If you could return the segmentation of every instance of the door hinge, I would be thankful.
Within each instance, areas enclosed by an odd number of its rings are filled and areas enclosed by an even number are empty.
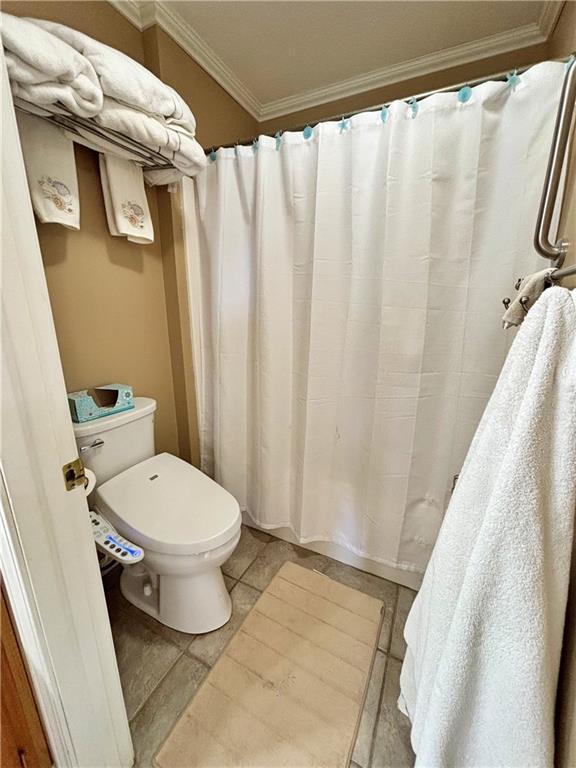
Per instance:
[[[81,486],[85,486],[86,480],[83,463],[80,458],[77,458],[72,461],[63,465],[62,470],[67,492]]]

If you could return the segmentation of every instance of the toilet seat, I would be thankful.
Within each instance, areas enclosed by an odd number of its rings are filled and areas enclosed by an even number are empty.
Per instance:
[[[188,555],[208,552],[230,541],[240,529],[241,519],[239,505],[231,494],[190,464],[168,453],[162,453],[135,465],[109,480],[97,488],[95,502],[102,513],[118,528],[144,548],[161,553]]]

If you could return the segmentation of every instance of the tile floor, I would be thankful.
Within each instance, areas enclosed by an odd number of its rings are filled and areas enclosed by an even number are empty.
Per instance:
[[[226,583],[232,599],[233,611],[231,621],[219,630],[205,635],[193,636],[167,628],[129,604],[120,594],[117,577],[108,577],[106,593],[118,663],[136,756],[135,768],[150,768],[154,756],[181,713],[194,695],[203,679],[264,589],[284,562],[291,561],[322,572],[334,579],[383,600],[385,604],[385,615],[370,683],[353,755],[352,768],[407,768],[413,765],[414,756],[410,747],[408,721],[397,709],[400,670],[405,648],[402,629],[415,592],[320,555],[244,526],[237,550],[223,567]]]

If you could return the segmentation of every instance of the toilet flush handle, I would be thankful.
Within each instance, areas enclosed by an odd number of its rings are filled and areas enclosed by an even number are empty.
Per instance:
[[[104,441],[103,440],[98,438],[99,439],[94,440],[90,445],[82,446],[80,449],[80,454],[84,453],[90,450],[100,447],[104,445]]]

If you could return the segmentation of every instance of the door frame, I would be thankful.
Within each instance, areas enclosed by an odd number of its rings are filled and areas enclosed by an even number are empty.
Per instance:
[[[62,467],[78,457],[47,287],[4,57],[0,46],[0,65],[2,69],[2,253],[1,386],[0,561],[3,583],[55,765],[73,768],[130,768],[134,756],[103,589],[83,487],[66,490]]]

